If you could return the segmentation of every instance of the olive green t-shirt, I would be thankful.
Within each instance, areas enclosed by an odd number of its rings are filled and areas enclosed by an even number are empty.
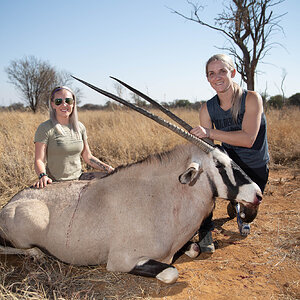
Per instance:
[[[82,172],[81,159],[81,153],[84,147],[83,141],[87,141],[86,129],[84,125],[79,121],[80,134],[76,134],[69,125],[61,125],[64,132],[64,134],[59,133],[57,129],[54,126],[51,120],[47,120],[39,125],[35,134],[34,142],[40,142],[47,145],[47,150],[46,154],[47,166],[46,171],[49,177],[57,181],[78,179]]]

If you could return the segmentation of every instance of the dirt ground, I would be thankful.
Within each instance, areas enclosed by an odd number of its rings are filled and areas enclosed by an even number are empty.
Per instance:
[[[103,266],[92,269],[83,268],[73,269],[71,277],[75,280],[89,282],[88,286],[84,288],[84,299],[208,299],[300,299],[300,205],[299,196],[300,192],[299,173],[295,170],[284,168],[277,168],[270,171],[269,182],[257,217],[251,225],[251,234],[245,238],[240,236],[235,219],[231,220],[227,217],[226,208],[227,202],[218,198],[214,218],[216,227],[213,233],[213,237],[217,248],[213,255],[203,254],[193,260],[184,255],[178,258],[174,264],[179,272],[179,280],[170,286],[153,279],[138,277],[133,275],[107,272]],[[83,294],[83,288],[77,292],[78,300]],[[69,284],[71,289],[76,289],[73,281]],[[55,267],[61,270],[62,265]],[[53,289],[58,285],[53,283]],[[55,268],[51,265],[52,273]],[[40,265],[38,271],[42,273]],[[34,272],[34,269],[26,272]]]
[[[300,185],[299,174],[296,170],[282,169],[272,169],[270,173],[269,183],[266,189],[263,201],[258,216],[251,225],[251,234],[245,238],[241,237],[238,231],[236,220],[230,220],[226,213],[227,202],[223,200],[218,200],[214,215],[215,225],[213,236],[217,249],[213,255],[201,254],[194,261],[183,254],[174,264],[178,270],[180,275],[178,281],[170,286],[158,283],[155,292],[147,291],[147,287],[140,283],[143,293],[153,299],[223,299],[300,299]],[[133,278],[126,283],[129,286],[137,279]]]
[[[251,234],[245,238],[241,237],[238,232],[236,220],[230,220],[225,213],[227,203],[222,200],[218,200],[214,217],[216,227],[213,234],[217,249],[213,255],[201,254],[195,261],[183,256],[175,263],[179,271],[180,277],[177,283],[170,287],[162,290],[157,297],[165,296],[165,299],[300,299],[300,186],[296,171],[285,169],[278,170],[271,170],[269,183],[266,189],[264,198],[257,218],[251,225]]]

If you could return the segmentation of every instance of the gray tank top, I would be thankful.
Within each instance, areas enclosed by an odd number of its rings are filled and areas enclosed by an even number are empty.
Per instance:
[[[262,113],[261,118],[261,122],[259,131],[256,139],[252,147],[248,148],[230,145],[225,143],[222,143],[223,146],[228,153],[238,164],[242,164],[249,168],[259,168],[265,166],[269,160],[268,146],[267,139],[267,129],[266,118],[264,113]],[[211,99],[207,103],[207,109],[213,124],[216,129],[224,131],[237,131],[242,129],[242,123],[245,111],[245,104],[247,93],[244,89],[242,96],[241,108],[238,117],[237,124],[233,119],[230,109],[225,111],[220,107],[219,100],[218,96],[216,95]]]

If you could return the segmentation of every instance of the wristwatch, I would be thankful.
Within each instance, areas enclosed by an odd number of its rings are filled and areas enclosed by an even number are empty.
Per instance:
[[[40,173],[39,178],[40,179],[45,176],[49,176],[45,173]]]

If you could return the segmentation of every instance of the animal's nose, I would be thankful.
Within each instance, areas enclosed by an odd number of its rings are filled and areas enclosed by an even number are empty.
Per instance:
[[[261,194],[256,194],[256,198],[254,203],[255,205],[259,205],[261,203],[262,199],[262,198]]]

